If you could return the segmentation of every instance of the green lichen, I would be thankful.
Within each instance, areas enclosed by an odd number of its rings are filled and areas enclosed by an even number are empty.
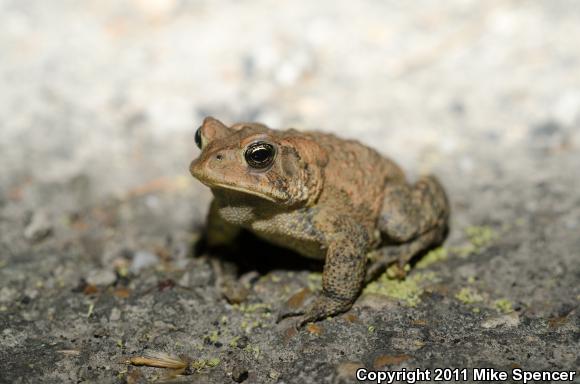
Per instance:
[[[230,340],[229,345],[232,348],[236,348],[238,346],[238,342],[240,338],[240,336],[236,336]]]
[[[198,360],[193,360],[190,364],[190,368],[195,371],[199,371],[203,370],[206,366],[207,365],[206,360],[202,359]]]
[[[427,254],[417,262],[416,267],[422,269],[427,267],[435,263],[448,259],[448,251],[442,247],[438,247]]]
[[[253,346],[249,344],[248,344],[244,350],[247,352],[251,353],[253,355],[254,359],[258,359],[260,357],[261,351],[259,347],[260,346]]]
[[[465,231],[471,243],[478,248],[482,248],[487,246],[491,244],[491,242],[495,239],[496,235],[494,231],[491,227],[487,226],[472,226],[465,229]]]
[[[254,328],[260,328],[264,326],[264,322],[262,320],[270,318],[272,315],[272,305],[265,303],[253,303],[247,304],[243,303],[234,305],[234,307],[244,315],[240,324],[240,328],[243,332],[247,334],[251,332]]]
[[[248,321],[250,320],[245,319],[241,322],[240,326],[243,332],[247,334],[251,333],[254,329],[258,328],[262,328],[264,325],[264,323],[258,320]]]
[[[189,366],[192,371],[200,372],[206,368],[211,368],[215,367],[220,364],[221,360],[219,358],[215,357],[214,358],[194,360],[190,362]]]
[[[90,303],[89,306],[88,310],[85,317],[90,318],[93,313],[94,308],[95,304],[94,303]]]
[[[504,299],[499,299],[494,302],[494,304],[497,310],[503,313],[508,313],[513,311],[513,307],[511,302],[507,299],[503,298]]]
[[[126,266],[121,266],[117,268],[116,269],[117,274],[121,277],[127,277],[129,273],[129,268]]]
[[[267,282],[277,283],[281,281],[281,277],[277,275],[271,273],[271,274],[264,275],[259,278],[258,281],[261,283],[269,283]]]
[[[386,276],[390,279],[399,279],[401,275],[401,271],[399,265],[396,263],[388,267],[386,271]],[[405,264],[402,270],[406,273],[410,272],[411,268],[410,264]]]
[[[122,382],[126,382],[126,376],[128,372],[127,368],[122,370],[120,370],[116,375],[117,379],[122,380]]]
[[[470,226],[465,229],[466,236],[468,237],[469,243],[463,246],[452,248],[452,252],[464,258],[465,258],[473,254],[478,254],[494,242],[497,236],[494,230],[488,226]]]
[[[209,367],[214,367],[220,364],[220,359],[216,357],[217,358],[211,358],[206,361],[206,365]]]
[[[313,272],[308,274],[307,279],[308,280],[307,284],[310,291],[314,292],[320,290],[322,283],[322,274],[320,273]]]
[[[236,308],[241,312],[245,314],[250,314],[258,312],[267,312],[271,311],[271,306],[270,304],[262,303],[257,303],[247,304],[243,303],[241,304],[234,305],[235,309]]]
[[[212,330],[207,336],[206,334],[206,339],[213,344],[215,344],[219,339],[219,334],[217,330]]]
[[[482,296],[474,289],[470,287],[465,287],[460,290],[454,297],[465,304],[472,304],[481,302],[484,300]]]
[[[281,281],[281,277],[276,275],[271,275],[271,280],[273,283],[277,283]]]
[[[368,284],[363,293],[382,295],[399,300],[406,305],[410,307],[415,307],[420,301],[420,297],[424,290],[425,282],[430,282],[434,280],[435,275],[432,273],[418,273],[408,277],[402,281],[389,278],[388,274],[386,273],[374,282]]]

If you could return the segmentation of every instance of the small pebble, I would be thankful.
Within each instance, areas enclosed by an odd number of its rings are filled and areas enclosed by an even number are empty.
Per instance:
[[[143,269],[155,265],[159,262],[159,258],[154,254],[150,252],[146,251],[137,251],[134,255],[132,262],[129,269],[133,273],[137,273]]]
[[[244,382],[248,377],[248,370],[238,365],[235,365],[232,371],[232,378],[235,382],[240,383]]]
[[[518,326],[520,322],[519,316],[517,312],[514,312],[490,318],[486,320],[481,323],[481,327],[488,329],[492,328],[496,328],[500,326],[513,327]]]
[[[116,321],[120,320],[121,316],[121,311],[117,308],[113,308],[111,311],[109,318],[109,321],[113,322]]]
[[[230,304],[239,304],[245,301],[250,293],[248,289],[239,282],[230,282],[228,281],[223,284],[222,288],[222,292],[221,292],[226,299]]]
[[[29,222],[24,230],[24,235],[26,239],[33,242],[37,242],[41,241],[45,239],[51,235],[53,231],[53,227],[46,213],[39,211],[34,212]]]
[[[89,273],[86,279],[87,283],[92,284],[98,286],[103,286],[112,285],[116,280],[117,276],[113,271],[109,270],[94,270]]]

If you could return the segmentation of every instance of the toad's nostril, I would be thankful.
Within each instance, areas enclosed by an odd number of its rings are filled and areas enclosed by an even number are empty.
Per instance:
[[[223,159],[223,155],[221,154],[217,154],[216,157],[216,159],[221,161]]]
[[[195,159],[190,163],[189,170],[192,175],[192,176],[197,177],[198,173],[198,161],[199,160]]]

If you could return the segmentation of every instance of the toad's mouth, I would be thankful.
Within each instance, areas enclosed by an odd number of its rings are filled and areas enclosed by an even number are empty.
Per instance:
[[[214,195],[218,195],[222,194],[223,190],[238,192],[243,196],[250,196],[257,197],[261,199],[266,200],[273,203],[278,203],[281,201],[276,198],[268,194],[241,187],[237,185],[224,183],[211,183],[211,185],[207,183],[203,183],[211,188]]]
[[[224,181],[223,178],[212,176],[200,171],[197,161],[195,159],[190,166],[190,172],[192,176],[211,189],[214,195],[222,195],[228,192],[235,192],[238,196],[236,197],[240,198],[252,196],[275,204],[283,204],[288,200],[288,196],[282,191],[277,190],[273,188],[260,188],[255,185],[241,182],[236,183]]]

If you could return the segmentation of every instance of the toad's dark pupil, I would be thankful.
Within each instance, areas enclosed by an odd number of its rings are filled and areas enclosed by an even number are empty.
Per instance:
[[[246,160],[249,165],[254,168],[264,168],[270,165],[274,159],[275,151],[274,147],[271,144],[260,142],[252,144],[248,147],[245,153]]]
[[[201,149],[202,147],[202,141],[201,132],[201,128],[198,128],[195,133],[195,137],[194,139],[197,146]]]
[[[260,162],[260,163],[266,160],[269,156],[269,152],[267,149],[263,148],[256,148],[256,149],[252,151],[251,155],[252,159],[256,162]]]

